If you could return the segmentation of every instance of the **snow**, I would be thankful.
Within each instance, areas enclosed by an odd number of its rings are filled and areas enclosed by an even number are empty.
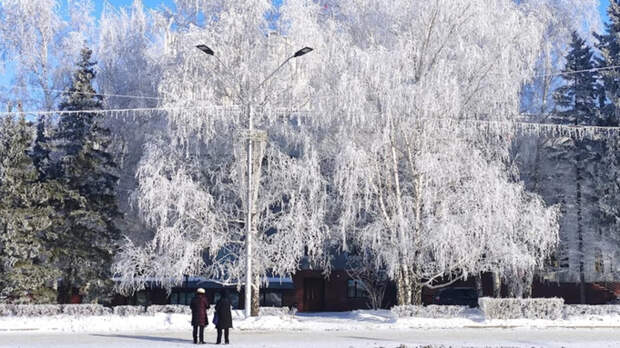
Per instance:
[[[478,309],[467,309],[461,312],[460,317],[435,319],[431,318],[411,317],[400,318],[388,310],[359,310],[348,312],[299,313],[295,315],[265,315],[246,319],[241,310],[233,310],[233,329],[231,333],[231,347],[313,347],[413,348],[467,347],[575,347],[616,347],[620,345],[620,338],[617,333],[620,328],[620,316],[574,315],[568,320],[485,320],[482,312]],[[191,343],[190,315],[174,313],[151,314],[120,316],[112,314],[97,316],[77,316],[61,315],[42,317],[28,317],[6,316],[0,317],[0,347],[115,347],[122,346],[155,348],[184,346]],[[205,331],[206,342],[212,342],[216,339],[212,324]]]
[[[571,316],[569,320],[536,320],[524,319],[502,320],[485,320],[481,311],[472,308],[463,317],[434,319],[414,317],[398,318],[389,310],[361,310],[349,312],[326,312],[314,314],[300,313],[293,315],[269,315],[245,318],[241,310],[233,310],[233,324],[236,330],[247,331],[365,331],[388,330],[477,328],[527,328],[531,329],[562,328],[620,328],[620,316]],[[0,335],[19,332],[64,333],[104,333],[146,331],[183,331],[190,327],[191,316],[186,314],[170,313],[158,313],[151,315],[120,316],[116,315],[90,316],[76,316],[60,315],[45,317],[0,317]]]
[[[481,329],[469,328],[453,329],[422,329],[355,331],[350,330],[325,332],[319,331],[247,331],[232,330],[230,337],[231,341],[230,347],[272,347],[325,348],[329,347],[402,348],[489,347],[558,348],[617,347],[620,342],[614,329],[547,329],[543,330],[518,328],[513,329],[493,328]],[[38,334],[24,333],[3,335],[0,347],[115,347],[121,346],[134,347],[183,347],[191,343],[191,331],[187,329],[172,332],[142,331],[121,333],[75,334]],[[215,333],[213,329],[205,331],[205,339],[208,344],[215,342]]]

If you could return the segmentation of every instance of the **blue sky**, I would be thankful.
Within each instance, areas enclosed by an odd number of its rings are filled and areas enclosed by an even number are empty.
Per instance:
[[[173,0],[142,0],[144,6],[150,8],[154,8],[163,5],[169,7],[173,6]],[[606,11],[609,4],[609,0],[600,0],[600,11],[602,19],[605,21],[607,20],[607,16]],[[125,6],[130,6],[133,2],[133,0],[108,0],[109,3],[118,7]],[[98,15],[100,12],[104,2],[104,0],[94,0],[95,6],[95,13]],[[282,3],[283,0],[274,0],[274,3],[278,5]]]
[[[143,5],[148,8],[155,8],[161,5],[168,7],[173,7],[174,5],[172,0],[142,0]],[[134,0],[108,0],[109,3],[113,5],[118,7],[125,6],[131,6]],[[105,1],[103,0],[95,0],[95,12],[98,16]],[[280,5],[283,0],[273,0],[273,4]]]
[[[607,9],[609,5],[609,0],[600,0],[600,6],[599,10],[601,14],[601,16],[604,22],[606,22],[608,19],[607,13]]]
[[[155,8],[160,6],[173,7],[174,5],[173,0],[142,0],[143,5],[148,8]],[[609,5],[609,0],[600,0],[600,6],[599,11],[604,22],[608,20],[606,12]],[[107,0],[107,2],[116,7],[122,7],[131,6],[134,0]],[[95,9],[94,14],[95,18],[98,18],[105,2],[105,0],[94,0]],[[11,74],[5,72],[4,76],[0,76],[0,87],[6,87],[11,78]],[[282,4],[283,0],[272,0],[275,5],[277,6]],[[226,0],[230,2],[235,0]]]
[[[142,2],[145,7],[152,8],[158,7],[159,5],[163,5],[167,7],[173,7],[173,0],[142,0]],[[108,0],[108,2],[113,5],[118,7],[125,6],[130,6],[135,0]],[[97,17],[100,12],[102,8],[105,1],[103,0],[94,0],[95,7],[95,11]]]

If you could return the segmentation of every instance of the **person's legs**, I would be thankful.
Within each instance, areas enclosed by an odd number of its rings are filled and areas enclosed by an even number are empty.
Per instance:
[[[225,343],[228,344],[229,344],[229,328],[225,328],[224,333],[225,339]]]
[[[222,330],[221,328],[217,328],[217,337],[216,344],[220,344],[221,342]]]
[[[194,344],[198,343],[197,338],[197,331],[198,327],[195,325],[193,325],[193,340]]]
[[[205,343],[204,340],[204,330],[205,326],[200,326],[199,333],[200,343]]]

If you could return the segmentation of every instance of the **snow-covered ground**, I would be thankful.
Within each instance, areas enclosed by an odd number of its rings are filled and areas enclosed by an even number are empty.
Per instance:
[[[620,340],[617,329],[578,329],[556,328],[539,329],[527,328],[500,329],[495,328],[455,328],[449,329],[338,330],[326,331],[277,331],[232,330],[230,334],[231,348],[331,348],[335,347],[352,348],[446,348],[450,347],[485,348],[531,348],[535,347],[554,348],[615,348],[620,346]],[[140,348],[185,347],[191,344],[191,330],[187,328],[183,331],[162,331],[107,333],[40,334],[25,333],[0,335],[0,347],[41,348],[72,347],[133,347]],[[215,331],[212,327],[205,332],[205,339],[209,346],[215,342]]]
[[[234,311],[234,329],[231,334],[234,347],[399,347],[402,343],[407,347],[416,347],[425,345],[467,347],[620,347],[620,317],[579,317],[568,320],[485,320],[479,311],[473,309],[467,317],[444,319],[416,318],[397,318],[389,311],[355,311],[351,312],[264,316],[245,319],[240,311]],[[0,347],[81,347],[110,347],[124,345],[134,347],[173,347],[190,343],[190,319],[187,314],[158,314],[152,315],[126,316],[113,315],[78,317],[64,315],[48,317],[0,317]],[[215,341],[213,326],[206,328],[207,341]]]
[[[282,330],[295,331],[332,331],[355,330],[359,331],[378,330],[469,328],[615,328],[620,329],[620,316],[605,316],[573,317],[568,320],[541,320],[524,319],[502,320],[485,320],[481,312],[475,308],[465,317],[435,319],[414,317],[398,318],[388,310],[363,310],[348,312],[319,313],[315,314],[299,313],[295,315],[269,315],[257,317],[245,318],[242,311],[233,311],[234,328],[241,330],[266,331]],[[58,332],[89,333],[139,331],[184,331],[190,324],[190,316],[186,314],[172,314],[159,313],[151,315],[120,316],[116,315],[86,316],[72,316],[66,315],[31,317],[0,317],[0,335],[15,332],[38,332],[51,333]]]

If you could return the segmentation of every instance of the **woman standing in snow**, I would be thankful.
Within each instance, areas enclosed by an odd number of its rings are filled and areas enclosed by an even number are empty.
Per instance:
[[[190,305],[192,312],[193,340],[194,344],[205,344],[204,339],[204,328],[208,323],[207,315],[208,301],[205,294],[205,290],[202,288],[198,288],[196,294],[192,300]],[[199,329],[199,342],[197,336]]]
[[[232,328],[232,323],[231,306],[227,290],[223,290],[220,294],[221,298],[217,303],[215,307],[215,312],[214,323],[217,329],[217,339],[216,344],[221,344],[222,330],[224,331],[225,344],[229,344],[229,329]]]

